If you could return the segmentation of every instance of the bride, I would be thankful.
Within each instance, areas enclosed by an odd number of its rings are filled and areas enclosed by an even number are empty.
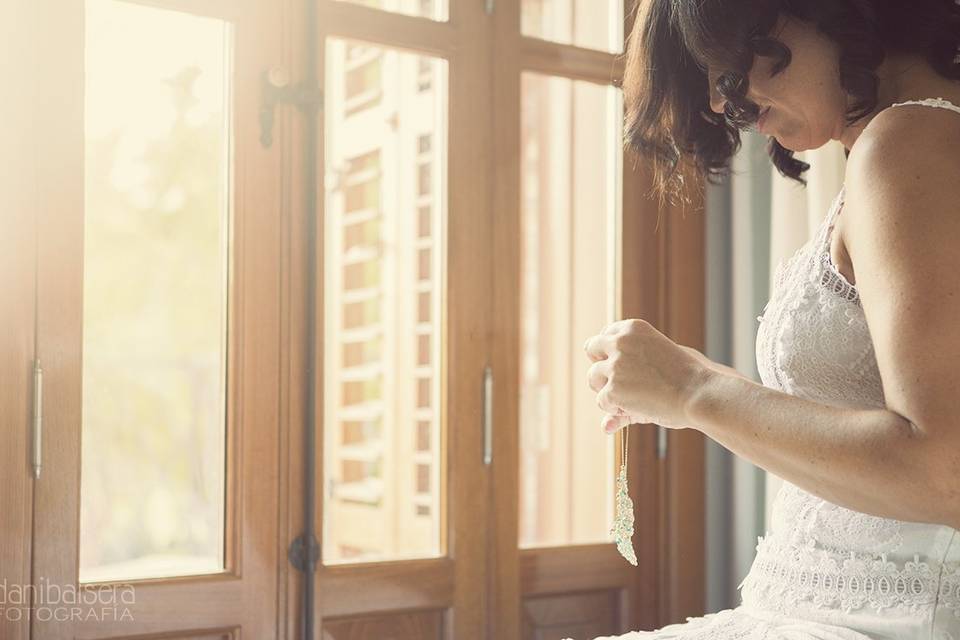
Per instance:
[[[776,270],[773,293],[759,321],[756,358],[763,385],[672,341],[641,319],[617,321],[587,341],[588,381],[606,415],[601,426],[609,434],[636,422],[697,430],[785,480],[774,507],[771,531],[761,540],[738,607],[650,632],[631,632],[619,638],[738,639],[902,639],[960,640],[960,323],[960,6],[953,0],[641,0],[625,66],[626,138],[652,165],[660,197],[683,195],[679,166],[687,161],[709,179],[723,174],[740,143],[739,129],[754,126],[769,138],[769,158],[783,175],[800,181],[808,166],[792,155],[838,139],[849,153],[843,185],[814,237]]]

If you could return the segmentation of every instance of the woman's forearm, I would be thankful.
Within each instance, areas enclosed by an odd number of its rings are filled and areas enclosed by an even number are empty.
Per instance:
[[[730,450],[778,476],[835,504],[874,515],[905,520],[957,525],[957,496],[944,489],[943,474],[952,473],[940,461],[947,459],[923,433],[902,416],[885,409],[853,409],[836,407],[791,395],[763,386],[735,372],[711,367],[691,395],[688,408],[690,424]]]

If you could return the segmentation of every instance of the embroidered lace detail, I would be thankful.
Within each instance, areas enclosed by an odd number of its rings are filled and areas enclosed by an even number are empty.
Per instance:
[[[818,609],[833,608],[847,612],[868,608],[879,612],[886,609],[906,610],[914,614],[938,606],[948,608],[960,619],[960,591],[957,580],[958,569],[954,567],[949,571],[950,578],[941,579],[944,568],[938,562],[921,560],[918,554],[910,561],[899,563],[888,559],[886,554],[875,556],[851,551],[846,555],[815,547],[813,539],[802,546],[780,544],[775,537],[759,539],[757,558],[748,576],[741,585],[744,603],[751,606],[787,614],[795,614],[799,605],[806,604]]]
[[[860,303],[859,293],[855,285],[850,283],[843,274],[839,272],[833,263],[829,251],[821,254],[821,261],[822,273],[819,284],[833,294],[838,296],[849,302],[859,305]]]
[[[687,617],[685,623],[672,624],[655,631],[637,631],[618,636],[602,636],[594,640],[871,640],[868,636],[848,628],[750,610],[742,608],[728,609],[699,617]]]
[[[855,304],[860,305],[859,293],[855,285],[849,282],[832,261],[830,248],[831,242],[831,236],[835,220],[843,206],[844,202],[845,189],[841,188],[834,205],[831,209],[825,222],[826,229],[824,233],[823,248],[819,253],[821,274],[820,279],[820,285],[835,295]]]
[[[872,554],[891,554],[901,550],[904,543],[901,521],[883,518],[844,508],[826,501],[785,482],[782,486],[773,507],[771,520],[774,530],[783,532],[790,543],[800,546],[812,540],[821,547],[841,551],[853,548]]]
[[[955,618],[960,618],[960,562],[951,566],[945,567],[940,578],[940,586],[937,606],[952,612]]]

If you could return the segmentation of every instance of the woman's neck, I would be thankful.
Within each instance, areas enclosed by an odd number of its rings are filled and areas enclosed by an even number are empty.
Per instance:
[[[871,113],[844,129],[840,138],[845,148],[849,150],[870,121],[880,112],[895,103],[932,97],[943,97],[947,99],[960,95],[960,83],[951,81],[938,74],[923,57],[913,54],[908,55],[890,54],[876,70],[878,81],[878,96],[877,105]]]

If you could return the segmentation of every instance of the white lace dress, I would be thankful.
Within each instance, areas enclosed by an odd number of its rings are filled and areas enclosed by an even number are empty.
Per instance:
[[[873,517],[832,504],[785,482],[775,500],[770,532],[759,540],[756,559],[741,587],[741,606],[650,632],[632,632],[615,638],[622,640],[863,640],[868,639],[960,640],[960,535],[954,528]],[[884,397],[870,335],[857,290],[832,264],[829,248],[833,221],[844,201],[841,189],[814,238],[776,268],[774,291],[760,319],[756,344],[758,368],[764,385],[801,397],[845,407],[885,407]],[[952,109],[960,113],[960,107],[939,98],[904,103]]]

